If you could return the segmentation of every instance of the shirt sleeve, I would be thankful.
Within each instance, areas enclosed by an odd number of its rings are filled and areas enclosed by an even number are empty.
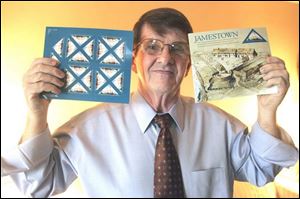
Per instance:
[[[62,192],[76,179],[76,173],[66,155],[58,146],[54,141],[51,136],[49,129],[47,128],[44,132],[26,141],[13,150],[5,154],[1,155],[1,176],[10,175],[21,191],[28,197],[48,197]]]
[[[253,126],[251,133],[242,132],[237,135],[232,145],[231,155],[232,163],[235,173],[235,179],[243,181],[248,181],[253,184],[257,186],[262,186],[269,182],[274,180],[275,176],[280,172],[282,168],[291,166],[295,164],[298,159],[299,155],[298,149],[294,145],[291,138],[289,136],[281,127],[280,129],[282,135],[289,138],[289,144],[286,143],[274,137],[266,132],[259,126],[257,121]]]

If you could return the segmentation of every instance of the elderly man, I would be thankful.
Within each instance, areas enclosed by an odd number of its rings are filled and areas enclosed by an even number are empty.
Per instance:
[[[47,91],[60,94],[60,88],[65,84],[61,80],[65,74],[56,67],[60,64],[49,58],[36,59],[24,77],[24,89],[29,108],[28,123],[19,145],[12,155],[2,156],[1,163],[2,175],[11,175],[20,189],[28,196],[37,197],[47,197],[64,191],[78,176],[88,196],[93,197],[233,197],[233,180],[248,181],[256,185],[261,186],[273,180],[282,168],[293,165],[298,160],[298,152],[288,134],[276,124],[276,110],[283,99],[289,87],[289,78],[283,61],[275,57],[267,57],[267,64],[260,69],[269,86],[278,85],[279,90],[277,94],[258,96],[258,118],[249,134],[246,126],[237,119],[214,106],[204,103],[195,104],[193,98],[180,96],[180,86],[183,79],[187,75],[191,65],[187,35],[193,30],[186,17],[178,11],[170,8],[161,8],[147,11],[134,26],[134,50],[132,70],[138,75],[138,90],[131,95],[130,104],[101,104],[79,114],[59,128],[52,136],[47,126],[47,112],[50,101],[39,98],[40,92]]]

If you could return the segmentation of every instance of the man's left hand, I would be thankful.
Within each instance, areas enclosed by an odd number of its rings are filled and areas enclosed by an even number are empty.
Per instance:
[[[284,98],[286,94],[290,84],[289,81],[289,74],[287,70],[286,69],[284,61],[280,59],[277,57],[269,56],[271,57],[267,57],[267,64],[266,64],[260,68],[260,70],[263,76],[263,79],[267,82],[265,86],[270,87],[276,85],[278,88],[278,92],[274,94],[258,95],[258,104],[259,110],[264,110],[270,113],[272,112],[275,113],[278,107]]]

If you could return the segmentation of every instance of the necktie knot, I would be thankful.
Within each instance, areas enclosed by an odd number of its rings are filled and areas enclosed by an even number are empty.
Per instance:
[[[161,129],[165,128],[169,128],[171,125],[172,118],[171,117],[169,114],[164,114],[162,115],[157,115],[154,117],[154,121]]]

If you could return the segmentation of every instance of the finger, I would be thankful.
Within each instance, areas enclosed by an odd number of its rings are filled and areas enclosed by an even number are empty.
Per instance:
[[[260,68],[260,72],[263,74],[266,74],[270,72],[270,71],[277,70],[286,70],[285,65],[281,62],[277,62],[279,63],[269,63],[264,65]]]
[[[42,82],[37,82],[39,83],[29,84],[26,89],[27,90],[29,94],[38,94],[44,92],[51,92],[57,94],[61,93],[61,90],[57,87],[54,85],[50,83]]]
[[[278,78],[273,78],[268,80],[266,83],[266,87],[278,86],[279,88],[278,87],[279,92],[278,93],[286,92],[289,86],[289,83],[288,83],[281,78],[282,77],[276,77]]]
[[[65,74],[61,69],[57,68],[52,65],[48,65],[40,63],[36,64],[29,72],[29,75],[33,75],[37,73],[41,73],[40,72],[48,74],[54,76],[58,78],[62,78],[66,75]]]
[[[52,58],[42,57],[44,58],[38,58],[33,61],[31,65],[32,66],[38,65],[39,64],[43,64],[53,66],[58,66],[59,62],[56,60]]]
[[[289,73],[285,70],[273,70],[265,74],[263,74],[263,79],[267,81],[268,80],[273,79],[271,78],[276,78],[281,77],[285,82],[289,82]]]
[[[64,82],[60,80],[62,79],[57,78],[54,76],[44,73],[36,73],[34,74],[29,76],[28,81],[29,79],[28,83],[31,83],[44,82],[53,84],[59,87],[62,87],[64,84]]]
[[[267,59],[267,63],[282,63],[284,66],[285,64],[284,60],[281,59],[277,57],[273,56],[268,56]]]

